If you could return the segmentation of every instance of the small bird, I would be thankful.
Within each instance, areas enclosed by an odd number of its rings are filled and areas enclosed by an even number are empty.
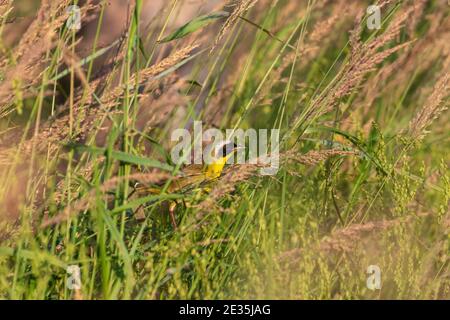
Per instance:
[[[137,186],[134,187],[133,195],[141,196],[145,196],[149,194],[159,194],[165,190],[166,193],[182,192],[183,193],[198,189],[205,191],[209,190],[208,186],[220,177],[227,162],[241,147],[238,147],[234,142],[228,141],[224,141],[216,145],[215,145],[213,150],[210,150],[212,161],[208,164],[194,164],[185,166],[182,170],[182,175],[171,180],[166,187],[167,181],[163,182],[159,187]],[[171,200],[169,207],[169,213],[172,225],[176,230],[177,226],[174,213],[177,204],[176,200]],[[137,211],[142,211],[144,207],[140,207]]]

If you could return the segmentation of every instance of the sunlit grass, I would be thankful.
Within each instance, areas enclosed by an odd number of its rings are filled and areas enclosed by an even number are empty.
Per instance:
[[[438,100],[438,105],[448,105],[448,80],[442,88],[438,86],[450,66],[442,48],[449,48],[434,39],[426,14],[448,20],[449,9],[431,1],[415,21],[405,20],[406,27],[383,40],[410,5],[410,1],[384,8],[382,30],[366,31],[364,19],[359,22],[361,34],[356,50],[349,38],[357,13],[365,10],[365,4],[349,5],[346,12],[338,4],[321,7],[319,1],[276,2],[261,1],[230,26],[217,46],[213,47],[221,25],[231,15],[217,14],[208,25],[195,21],[172,38],[175,28],[168,27],[180,10],[180,3],[169,0],[152,25],[140,20],[146,1],[138,0],[131,11],[127,35],[113,43],[116,58],[104,78],[97,78],[94,61],[111,51],[97,41],[106,26],[102,24],[104,5],[98,11],[99,20],[92,52],[75,63],[62,57],[74,51],[78,36],[63,25],[58,29],[57,44],[45,53],[47,63],[35,83],[16,89],[12,100],[2,106],[0,125],[4,132],[20,123],[20,139],[2,148],[1,190],[5,216],[0,247],[0,298],[9,299],[436,299],[450,298],[449,242],[449,218],[450,178],[448,168],[449,137],[448,112],[430,108],[414,123],[415,116]],[[232,186],[210,204],[213,192],[230,184],[227,175],[239,174],[240,167],[229,167],[224,178],[209,184],[208,188],[131,197],[138,173],[150,184],[158,181],[156,174],[175,175],[182,169],[168,159],[172,129],[188,126],[195,120],[202,120],[208,127],[281,129],[281,168],[275,176],[258,176],[257,171],[233,180]],[[381,44],[374,55],[411,40],[416,40],[371,66],[370,56],[360,59],[369,66],[355,84],[349,63],[371,45]],[[382,289],[370,291],[366,284],[370,264],[381,267]],[[80,266],[82,289],[69,289],[69,265]],[[16,219],[6,219],[12,206],[8,202],[15,189],[23,193]],[[415,135],[427,111],[438,117],[429,121],[426,136]],[[171,225],[166,203],[176,200],[177,229]],[[149,108],[154,116],[142,129],[143,108]],[[171,52],[162,64],[161,48]],[[419,56],[429,55],[431,62],[426,65]],[[13,58],[1,71],[15,65]],[[45,125],[56,122],[52,132]],[[31,98],[23,99],[23,94],[32,92]],[[407,26],[416,24],[411,34]],[[443,52],[431,53],[435,46]],[[19,180],[23,188],[14,189]],[[100,146],[98,135],[105,136]],[[86,82],[79,80],[82,71]],[[67,84],[55,82],[64,78]]]

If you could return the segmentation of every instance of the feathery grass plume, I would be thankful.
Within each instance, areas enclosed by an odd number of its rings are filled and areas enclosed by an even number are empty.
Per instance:
[[[410,13],[411,9],[409,9],[393,21],[386,32],[368,43],[362,43],[359,39],[359,35],[355,32],[352,33],[350,41],[352,45],[351,52],[351,57],[346,68],[343,73],[342,79],[340,79],[341,84],[334,90],[332,97],[331,105],[338,99],[350,94],[351,92],[359,83],[367,73],[373,71],[375,67],[392,54],[409,45],[409,42],[398,45],[386,50],[378,51],[380,49],[398,36],[403,25]]]
[[[169,121],[174,120],[169,117],[174,110],[178,107],[188,105],[188,98],[179,92],[183,85],[183,81],[179,77],[175,76],[173,77],[169,77],[165,80],[157,83],[155,82],[153,87],[159,86],[160,92],[156,98],[154,95],[146,94],[139,100],[139,108],[137,118],[135,125],[138,130],[148,131]],[[155,92],[154,88],[150,89],[148,86],[144,91],[144,93],[149,92]],[[173,123],[178,129],[179,123]]]
[[[280,65],[275,68],[272,75],[263,85],[261,89],[256,96],[254,104],[258,105],[262,103],[269,104],[273,102],[266,99],[274,85],[278,82],[282,80],[282,73],[287,69],[290,64],[292,64],[296,56],[296,51],[291,51],[284,56],[281,61]]]
[[[287,1],[284,6],[280,6],[279,9],[275,25],[277,26],[282,25],[287,21],[293,21],[293,19],[297,19],[300,17],[304,16],[306,9],[302,2],[300,1]],[[278,4],[274,2],[273,2],[276,6]],[[275,30],[275,35],[277,32],[277,30]]]
[[[0,297],[7,299],[146,299],[282,298],[336,299],[445,299],[450,291],[449,238],[450,218],[448,207],[450,188],[448,173],[447,112],[434,121],[426,147],[404,153],[406,138],[397,139],[400,124],[408,134],[410,119],[432,119],[422,110],[435,91],[439,78],[449,71],[450,6],[444,1],[414,1],[261,0],[245,14],[268,29],[267,34],[291,41],[287,44],[265,36],[254,37],[254,28],[234,21],[214,51],[222,55],[199,60],[194,52],[183,61],[141,82],[140,74],[188,43],[160,46],[156,40],[179,23],[222,7],[228,0],[219,0],[201,7],[184,1],[92,1],[104,3],[104,22],[85,25],[74,41],[65,36],[74,34],[64,28],[49,43],[45,61],[37,59],[36,80],[19,74],[13,105],[23,113],[14,112],[0,120]],[[172,130],[189,126],[194,119],[203,121],[203,133],[215,119],[221,130],[234,125],[242,129],[279,127],[284,132],[277,176],[260,177],[260,165],[226,166],[220,178],[183,193],[175,209],[171,200],[180,195],[152,193],[174,175],[157,169],[149,173],[137,173],[136,165],[121,161],[121,156],[131,159],[167,159],[176,141],[171,141]],[[6,15],[18,25],[4,24],[5,55],[0,48],[0,60],[8,62],[0,71],[0,84],[12,80],[5,72],[22,65],[30,53],[26,52],[14,62],[15,45],[34,18],[15,19],[15,14],[31,8],[39,10],[40,2]],[[354,13],[365,12],[369,3],[387,5],[391,7],[383,9],[383,28],[367,31],[362,17],[360,31],[353,34],[350,46],[346,35],[353,27]],[[413,44],[371,68],[357,65],[371,58],[362,51],[379,53],[417,37]],[[383,290],[371,292],[365,285],[367,265],[377,264],[382,268]],[[415,7],[400,33],[374,50],[373,45],[389,32],[404,10]],[[80,263],[82,291],[67,290],[65,266]],[[188,41],[213,44],[221,25],[190,35]],[[99,151],[99,155],[60,147],[72,140]],[[80,58],[69,53],[75,48],[95,59],[76,70]],[[115,38],[114,44],[97,59],[105,35]],[[132,191],[135,180],[149,186],[149,196]],[[249,101],[262,105],[271,100],[273,105],[240,112]],[[54,83],[51,79],[62,69],[71,76]],[[100,35],[92,53],[90,41],[97,31]],[[437,114],[447,99],[443,96],[441,104],[428,111]],[[363,77],[344,88],[347,77]],[[179,228],[170,225],[169,213],[176,217]],[[333,111],[321,118],[314,118],[331,106]],[[82,80],[84,71],[87,83],[73,82],[74,76]],[[231,42],[227,48],[219,48],[226,38]],[[47,1],[42,3],[60,5],[63,0]],[[291,49],[299,36],[298,53]],[[403,207],[401,217],[394,216],[399,206]],[[358,146],[347,146],[354,136]],[[430,217],[420,218],[425,207]],[[311,106],[317,112],[307,119]],[[136,213],[130,220],[127,207]],[[35,43],[30,41],[28,50],[34,50]],[[380,175],[381,168],[393,174]],[[39,34],[36,42],[45,44]],[[296,126],[288,128],[292,118]]]
[[[102,97],[103,102],[98,108],[94,108],[97,102],[92,100],[92,96],[97,88],[103,83],[103,77],[90,82],[87,95],[83,88],[77,95],[73,109],[73,113],[77,115],[77,120],[80,124],[73,135],[79,139],[86,136],[87,131],[92,130],[92,126],[94,122],[102,119],[104,115],[109,114],[116,104],[116,100],[122,96],[125,91],[124,86],[120,86],[111,91],[105,93]],[[33,144],[32,139],[36,140],[38,150],[43,151],[48,149],[52,154],[59,148],[61,141],[68,140],[70,131],[69,128],[70,115],[65,115],[44,126],[37,136],[26,142],[23,152],[31,152]],[[190,45],[181,49],[160,62],[146,69],[138,75],[133,75],[130,80],[130,86],[134,83],[132,79],[139,78],[139,83],[142,85],[146,84],[152,77],[161,73],[167,70],[189,56],[189,54],[196,46]]]
[[[353,151],[345,151],[337,149],[330,149],[328,150],[310,151],[305,154],[299,154],[295,152],[289,152],[284,155],[283,159],[286,161],[292,160],[300,163],[306,165],[311,165],[309,166],[315,165],[328,159],[335,156],[342,156],[353,155],[357,154]]]
[[[257,162],[257,164],[246,164],[233,166],[227,170],[223,177],[219,178],[220,183],[216,185],[209,194],[208,198],[201,202],[197,207],[200,212],[197,216],[197,220],[200,220],[204,215],[206,210],[214,207],[217,200],[235,190],[237,183],[244,181],[253,176],[257,175],[257,171],[265,166]],[[315,165],[331,157],[339,155],[354,155],[354,152],[338,150],[332,149],[333,150],[311,151],[303,155],[299,155],[292,151],[280,154],[281,162],[284,163],[293,160],[306,165]]]
[[[324,20],[318,22],[314,27],[314,28],[309,36],[309,40],[313,43],[317,44],[328,35],[329,35],[330,31],[336,27],[336,23],[338,19],[342,16],[342,11],[341,11],[336,7],[335,6],[331,16]]]
[[[62,58],[65,63],[67,67],[73,69],[75,74],[79,80],[80,80],[83,85],[85,90],[89,91],[90,89],[90,85],[88,81],[84,71],[83,70],[80,66],[81,60],[79,56],[75,53],[68,49],[64,43],[61,43],[60,45],[62,53]]]
[[[350,33],[350,38],[349,42],[351,47],[350,57],[348,61],[333,84],[322,94],[314,98],[305,119],[311,120],[331,111],[340,99],[352,93],[353,91],[369,72],[373,71],[376,67],[388,57],[394,53],[410,45],[410,41],[385,50],[379,50],[398,36],[412,9],[410,8],[398,16],[390,25],[386,32],[367,43],[360,42],[360,34],[362,30],[362,22],[364,15],[361,13],[356,19],[356,26]]]
[[[393,227],[399,225],[407,224],[413,222],[418,218],[423,218],[433,215],[429,212],[423,212],[416,214],[390,220],[375,221],[359,224],[353,224],[347,227],[333,231],[330,236],[327,236],[320,241],[318,248],[323,251],[342,251],[351,252],[362,238],[367,235],[378,231],[382,231]]]
[[[337,251],[350,253],[354,251],[356,248],[366,236],[375,235],[379,234],[375,232],[381,232],[396,226],[410,223],[419,218],[427,217],[433,214],[423,212],[416,215],[398,218],[390,220],[373,221],[357,224],[352,224],[346,227],[332,231],[331,234],[326,236],[321,239],[311,248],[298,248],[286,251],[282,253],[278,256],[279,261],[289,261],[289,263],[295,262],[301,255],[304,250],[311,249],[315,251],[319,251],[332,252]]]
[[[20,41],[14,50],[14,59],[18,60],[23,56],[29,53],[30,47],[39,48],[37,45],[42,44],[41,40],[45,40],[50,43],[58,34],[59,29],[65,25],[71,13],[67,11],[67,7],[74,1],[70,0],[60,0],[58,1],[42,0],[40,8],[36,15],[36,17],[21,38]],[[93,4],[94,0],[86,0],[82,6],[80,3],[80,18],[85,22],[89,21],[88,15],[99,8],[98,5]],[[52,43],[54,46],[56,43]]]
[[[76,183],[70,186],[65,186],[67,182],[63,179],[56,183],[56,187],[54,192],[51,197],[54,204],[60,208],[65,198],[66,200],[69,193],[69,191],[71,195],[79,194],[80,184]],[[93,177],[93,171],[94,167],[99,166],[104,163],[106,156],[98,156],[95,161],[88,162],[84,167],[81,167],[79,174],[78,172],[79,177],[85,181],[92,181]],[[43,210],[44,212],[48,211],[47,208]]]
[[[365,235],[379,231],[385,230],[394,226],[404,223],[411,219],[395,219],[393,220],[388,220],[364,223],[362,224],[353,224],[345,228],[334,231],[328,236],[321,240],[317,248],[322,251],[336,251],[351,252],[360,242]]]
[[[230,193],[235,190],[238,183],[244,181],[257,174],[257,170],[258,170],[263,166],[256,164],[244,164],[230,167],[223,176],[218,179],[218,182],[208,195],[208,197],[197,205],[198,213],[196,216],[196,220],[199,221],[205,216],[207,212],[211,210],[215,206],[217,201],[225,195]]]
[[[225,22],[220,30],[218,35],[215,40],[210,52],[213,52],[219,43],[225,35],[234,25],[241,15],[248,11],[251,8],[255,5],[258,0],[238,0],[238,2],[234,4],[235,7],[228,18]]]
[[[47,151],[51,154],[56,154],[57,150],[61,147],[61,142],[66,141],[69,137],[71,116],[67,114],[59,115],[58,116],[50,119],[42,125],[42,127],[37,134],[25,142],[21,151],[27,154],[31,153],[34,147],[39,152]],[[92,114],[96,114],[97,110],[86,102],[92,102],[92,98],[91,96],[102,83],[103,78],[99,78],[89,83],[88,90],[84,91],[84,88],[80,88],[74,99],[73,113],[81,126],[84,124],[86,119]],[[75,138],[82,132],[81,127],[77,127],[75,132],[73,132]],[[68,101],[65,107],[62,107],[61,113],[68,110]],[[87,91],[89,97],[85,100],[81,99]]]
[[[449,95],[449,91],[450,85],[449,81],[450,77],[450,72],[446,72],[439,78],[437,82],[431,95],[430,95],[422,109],[416,114],[414,118],[410,121],[408,130],[407,135],[414,140],[419,140],[423,139],[428,132],[426,129],[443,112],[448,109],[448,102],[446,99]]]
[[[45,53],[54,48],[57,44],[56,38],[60,29],[66,22],[70,14],[66,9],[71,2],[70,0],[64,0],[58,2],[43,0],[35,19],[21,38],[19,43],[14,49],[12,54],[2,60],[0,62],[0,69],[6,69],[4,71],[6,81],[0,82],[0,114],[5,115],[13,111],[7,107],[14,97],[15,83],[21,84],[19,90],[25,89],[32,85],[36,85],[41,79],[40,75],[49,61],[44,60]],[[82,19],[86,19],[87,14],[98,7],[91,4],[92,0],[88,0],[80,9]],[[9,61],[9,56],[14,60]]]
[[[11,162],[11,158],[13,155],[13,153],[11,149],[9,148],[7,149],[0,149],[0,167],[3,166],[9,165]]]
[[[115,101],[123,95],[127,87],[127,86],[133,88],[136,86],[136,81],[138,78],[139,85],[143,85],[152,80],[153,77],[163,72],[176,65],[188,57],[192,51],[199,46],[196,44],[191,44],[178,50],[174,53],[168,57],[157,63],[145,69],[140,71],[132,76],[127,84],[117,87],[111,91],[107,92],[101,97],[102,103],[106,108],[109,108],[115,104]]]
[[[4,19],[7,14],[11,11],[12,0],[0,0],[0,24],[4,22]]]
[[[413,6],[413,10],[408,21],[407,29],[410,36],[413,36],[417,26],[420,21],[426,7],[428,0],[413,0],[411,5]]]
[[[133,91],[136,89],[136,80],[140,81],[137,87],[145,93],[145,89],[151,86],[154,77],[170,69],[189,57],[190,53],[199,46],[195,44],[191,44],[181,49],[180,49],[168,57],[157,63],[131,76],[127,85],[120,85],[111,90],[107,90],[100,98],[102,104],[97,108],[90,108],[85,122],[80,125],[79,134],[85,137],[88,130],[91,130],[96,121],[101,121],[117,104],[118,99],[120,99],[126,91],[126,86]],[[141,116],[137,123],[139,129],[144,129],[144,125],[157,125],[163,121],[170,111],[178,105],[184,102],[177,92],[180,84],[177,82],[173,82],[173,87],[169,90],[172,95],[168,100],[166,95],[163,100],[159,100],[154,106],[153,112],[161,112],[159,113],[154,113],[152,117],[143,117],[144,107],[155,100],[148,97],[144,94],[138,94],[139,103],[140,107],[138,111]]]
[[[348,18],[357,15],[365,7],[359,2],[352,2],[341,0],[328,5],[332,6],[332,11],[327,17],[316,22],[312,30],[308,36],[305,47],[302,50],[302,56],[301,63],[306,66],[310,61],[316,57],[320,50],[332,43],[341,33],[332,31],[339,29],[339,24],[343,22]]]
[[[100,186],[91,190],[80,199],[64,209],[62,212],[53,217],[46,219],[41,223],[40,228],[44,228],[64,222],[80,213],[89,209],[89,206],[97,201],[98,194],[104,194],[109,191],[117,188],[117,186],[125,181],[135,181],[144,184],[157,184],[172,177],[168,173],[158,172],[152,172],[150,173],[137,173],[126,176],[120,176],[114,177],[106,181]],[[108,198],[105,194],[104,197]]]

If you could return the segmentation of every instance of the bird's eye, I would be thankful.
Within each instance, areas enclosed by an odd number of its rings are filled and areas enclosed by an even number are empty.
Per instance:
[[[222,151],[222,155],[225,156],[229,155],[234,149],[235,147],[236,149],[236,144],[234,143],[228,143],[224,145]]]
[[[224,156],[228,155],[229,151],[228,150],[227,145],[225,145],[223,146],[222,155]]]

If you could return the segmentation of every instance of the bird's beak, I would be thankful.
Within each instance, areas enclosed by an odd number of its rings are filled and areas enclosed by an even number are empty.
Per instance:
[[[229,154],[234,154],[238,153],[239,150],[245,150],[245,147],[235,147],[231,153]]]

